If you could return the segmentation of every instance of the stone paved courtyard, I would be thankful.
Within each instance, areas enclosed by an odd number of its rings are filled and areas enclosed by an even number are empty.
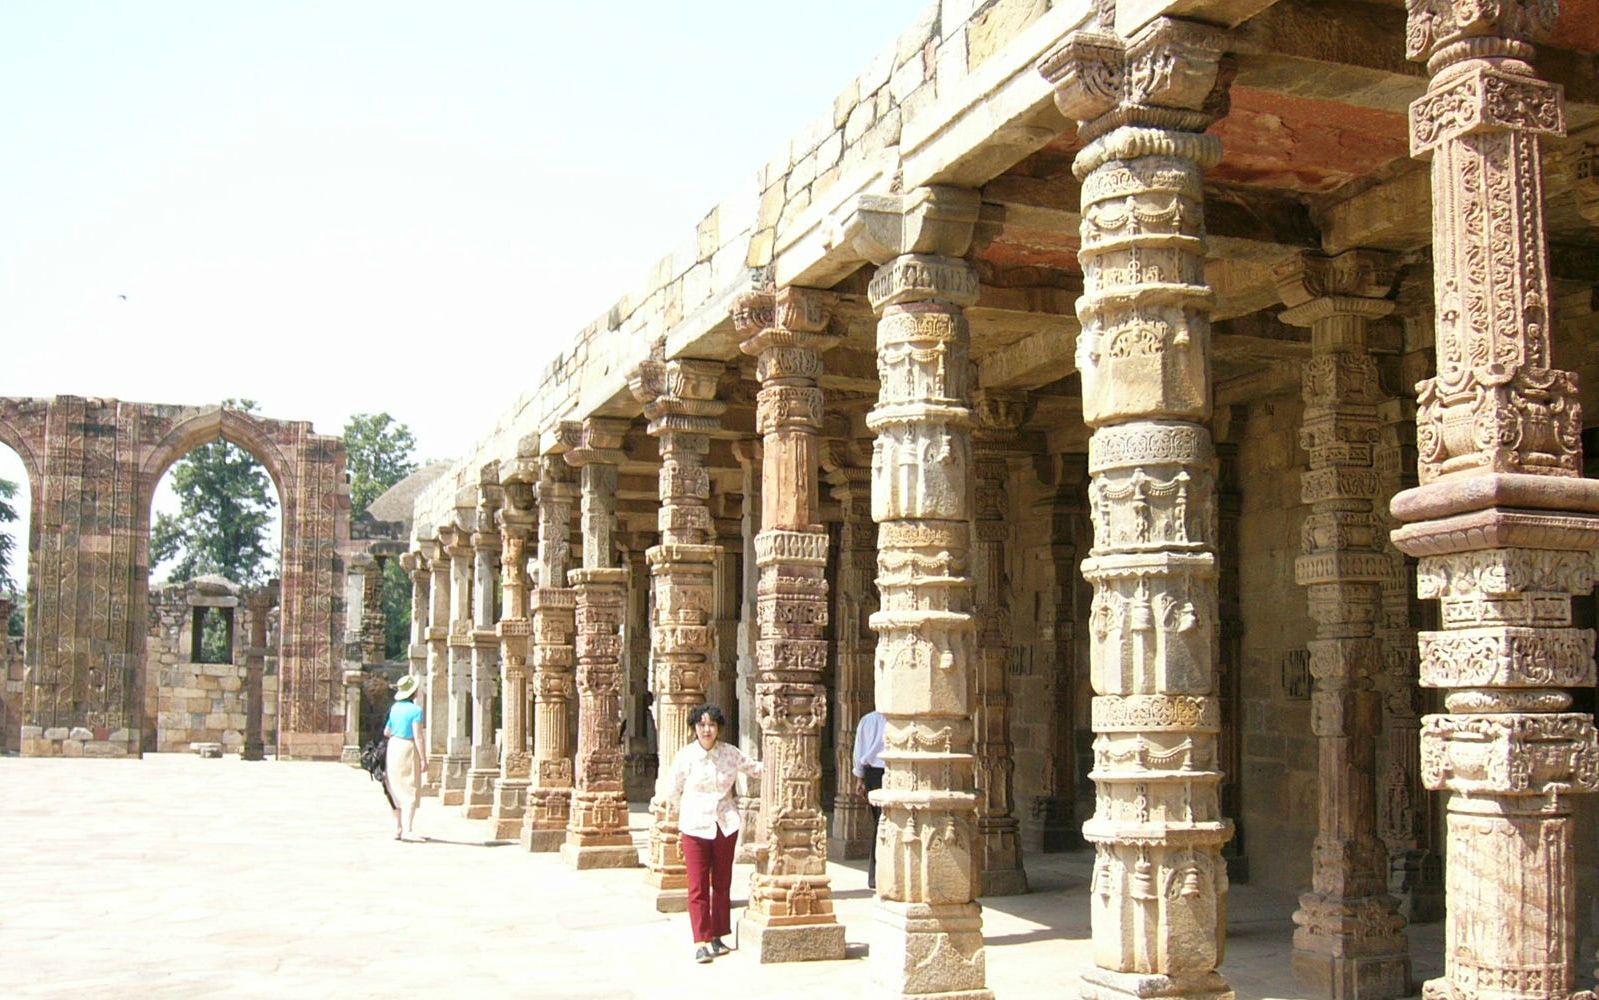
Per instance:
[[[870,997],[868,951],[872,906],[861,866],[830,865],[851,957],[841,962],[763,967],[742,953],[703,968],[692,963],[685,916],[654,914],[646,900],[640,870],[573,872],[552,855],[528,855],[514,845],[484,842],[484,826],[427,801],[417,823],[427,842],[394,843],[385,802],[364,773],[337,764],[219,761],[161,754],[139,761],[0,758],[0,954],[0,995],[8,997],[358,997],[436,990],[458,997],[674,998],[726,984],[748,998]],[[1085,883],[1088,853],[1027,859],[1035,893],[994,901],[984,909],[989,982],[999,998],[1070,996],[1088,958]],[[1241,998],[1294,996],[1289,969],[1292,899],[1237,885],[1232,893],[1227,975]],[[1416,929],[1418,953],[1437,955],[1439,925]],[[642,836],[644,813],[634,812],[635,833]]]

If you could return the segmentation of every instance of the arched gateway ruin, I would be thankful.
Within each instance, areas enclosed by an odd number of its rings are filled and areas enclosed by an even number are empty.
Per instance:
[[[139,756],[145,719],[146,622],[149,612],[149,543],[153,492],[168,467],[193,449],[221,438],[245,450],[264,466],[277,488],[282,510],[279,729],[279,757],[338,758],[345,744],[345,695],[339,660],[345,617],[344,571],[337,547],[350,531],[343,441],[313,432],[308,422],[278,421],[224,406],[196,407],[59,396],[50,399],[0,398],[0,441],[17,451],[26,469],[31,500],[25,683],[22,698],[21,753],[42,756]]]

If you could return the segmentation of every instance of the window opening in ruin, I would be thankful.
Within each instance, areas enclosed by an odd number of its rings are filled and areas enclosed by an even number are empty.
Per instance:
[[[205,664],[230,664],[234,662],[234,622],[233,607],[193,607],[191,634],[192,638],[193,662]]]

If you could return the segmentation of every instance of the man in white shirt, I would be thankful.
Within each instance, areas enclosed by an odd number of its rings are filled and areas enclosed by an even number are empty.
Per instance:
[[[881,787],[885,768],[883,757],[886,728],[886,721],[883,715],[874,709],[863,716],[856,729],[853,754],[853,770],[856,794],[863,796]],[[875,888],[877,826],[880,820],[881,809],[868,800],[873,822],[868,858],[868,888]]]

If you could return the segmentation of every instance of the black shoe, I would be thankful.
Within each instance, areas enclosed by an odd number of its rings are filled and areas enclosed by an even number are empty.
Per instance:
[[[714,956],[711,946],[707,945],[700,945],[695,952],[695,961],[700,964],[707,964],[711,962]]]
[[[730,953],[732,949],[730,949],[720,937],[712,939],[709,945],[709,949],[714,957],[719,957]]]

